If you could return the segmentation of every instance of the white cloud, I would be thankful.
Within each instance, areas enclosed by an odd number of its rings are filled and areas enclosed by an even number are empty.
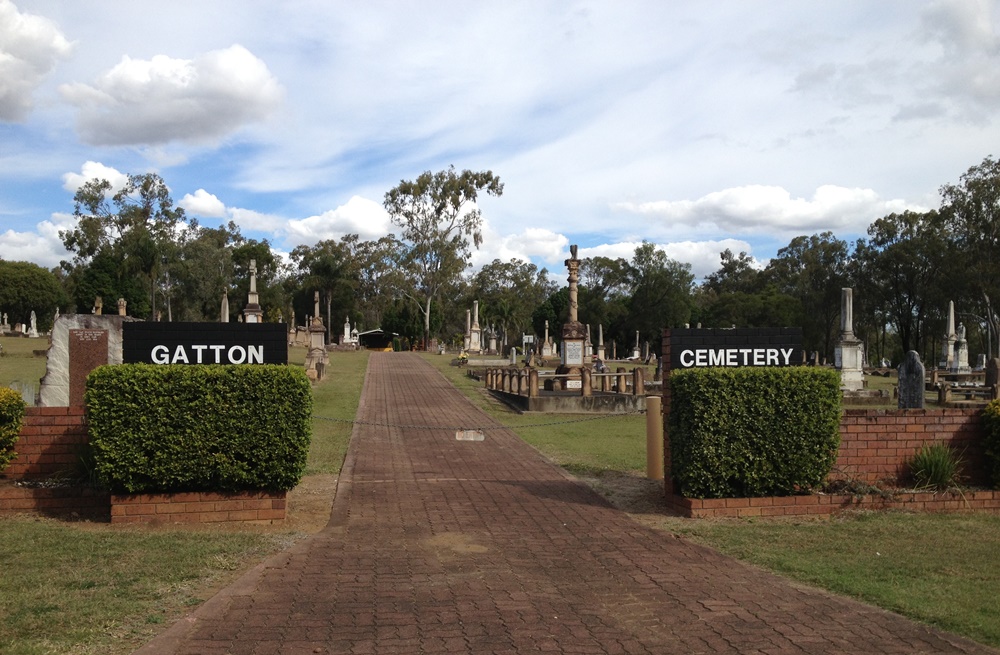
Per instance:
[[[301,219],[289,220],[286,228],[289,241],[293,241],[297,244],[311,245],[323,240],[338,239],[347,234],[358,234],[362,240],[377,239],[391,232],[392,228],[388,215],[380,203],[358,196],[352,196],[346,204],[320,214]]]
[[[33,232],[17,232],[10,229],[0,234],[0,259],[11,261],[28,261],[46,268],[53,268],[59,265],[61,260],[68,260],[73,256],[63,246],[59,236],[59,231],[73,229],[76,223],[76,218],[70,214],[54,213],[51,219],[37,223]]]
[[[286,219],[276,215],[264,213],[253,210],[241,208],[228,208],[227,211],[231,219],[240,227],[246,229],[278,233],[284,230],[286,223]]]
[[[112,195],[123,188],[128,183],[128,176],[114,168],[105,165],[99,162],[86,161],[81,168],[81,173],[66,173],[62,175],[63,188],[69,192],[74,193],[87,182],[96,179],[106,180],[112,185],[108,195]]]
[[[277,108],[283,97],[282,88],[263,62],[242,46],[234,45],[226,49],[212,51],[192,60],[156,55],[149,60],[133,59],[127,56],[92,85],[77,83],[60,85],[60,90],[64,98],[78,109],[77,124],[82,140],[93,145],[153,145],[176,141],[199,143],[212,143],[247,124],[265,119]]]
[[[22,14],[10,0],[0,0],[0,121],[19,121],[24,119],[32,107],[32,93],[40,84],[42,80],[55,66],[57,61],[67,56],[72,47],[55,24],[46,18],[30,14]]]
[[[225,205],[213,194],[209,193],[203,189],[199,189],[193,194],[187,194],[176,204],[180,207],[184,209],[186,213],[197,216],[213,218],[225,218],[228,214]]]
[[[793,198],[787,190],[776,186],[750,185],[710,193],[696,200],[658,201],[639,203],[624,202],[614,205],[615,209],[660,218],[672,225],[679,223],[689,226],[711,226],[739,233],[798,233],[802,231],[826,230],[863,232],[873,220],[892,212],[926,209],[898,200],[882,200],[874,190],[826,185],[819,187],[811,199]]]

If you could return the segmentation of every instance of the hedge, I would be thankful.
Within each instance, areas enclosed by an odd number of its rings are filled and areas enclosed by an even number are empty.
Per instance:
[[[302,369],[276,365],[235,366],[229,365],[202,366],[130,364],[98,367],[88,377],[85,398],[91,444],[98,482],[117,493],[150,493],[192,491],[289,490],[299,482],[305,467],[311,432],[312,395],[309,381]]]
[[[840,378],[836,371],[809,367],[744,367],[676,370],[670,377],[671,405],[668,425],[672,476],[683,496],[697,498],[749,497],[792,495],[822,484],[835,463],[840,440],[839,427],[841,408]]]
[[[994,486],[1000,488],[1000,400],[993,400],[984,408],[983,419],[985,428],[984,441],[987,468]]]
[[[0,472],[2,472],[17,455],[14,449],[20,434],[25,408],[25,403],[21,394],[11,388],[0,388]]]

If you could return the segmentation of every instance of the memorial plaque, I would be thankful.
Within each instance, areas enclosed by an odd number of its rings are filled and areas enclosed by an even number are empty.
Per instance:
[[[564,364],[568,366],[580,366],[584,364],[583,347],[583,343],[578,341],[564,341]]]
[[[84,406],[84,396],[86,380],[89,373],[97,367],[108,363],[108,331],[91,329],[69,329],[69,406]]]

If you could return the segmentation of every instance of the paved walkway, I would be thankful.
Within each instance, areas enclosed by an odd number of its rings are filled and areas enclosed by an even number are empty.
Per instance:
[[[372,354],[357,419],[381,426],[356,425],[328,528],[250,572],[137,653],[191,655],[340,654],[675,653],[993,653],[985,647],[859,603],[798,586],[689,542],[643,527],[564,474],[507,430],[489,430],[482,442],[456,440],[456,428],[495,425],[418,356],[406,354]]]

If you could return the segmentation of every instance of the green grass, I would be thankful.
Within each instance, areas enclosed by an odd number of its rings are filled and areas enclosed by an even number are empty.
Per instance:
[[[0,354],[0,386],[9,387],[13,385],[19,392],[24,387],[32,389],[32,396],[37,392],[40,380],[45,374],[45,357],[34,356],[33,350],[45,350],[48,346],[48,339],[38,338],[31,339],[19,337],[0,337],[0,346],[3,350]]]
[[[663,519],[661,527],[686,536],[733,556],[809,584],[852,597],[994,646],[1000,646],[1000,596],[995,592],[1000,584],[1000,555],[995,545],[1000,542],[1000,516],[983,514],[913,514],[898,512],[849,513],[826,521],[779,521]]]

